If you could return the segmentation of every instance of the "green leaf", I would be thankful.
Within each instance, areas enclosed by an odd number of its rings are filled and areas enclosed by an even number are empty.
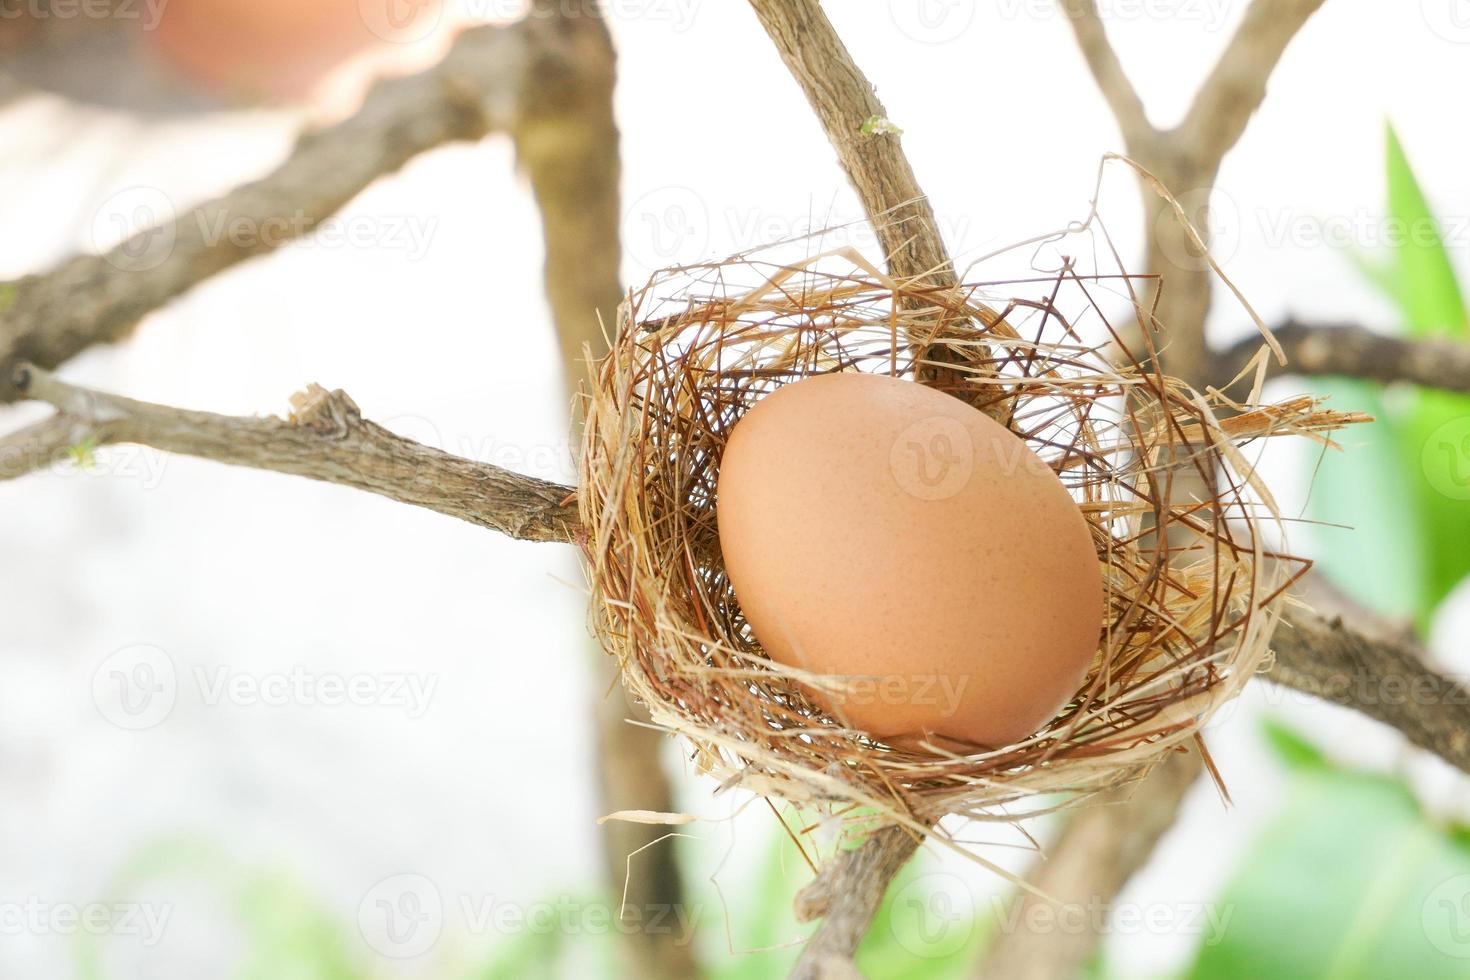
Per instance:
[[[1419,612],[1425,587],[1426,550],[1412,479],[1405,471],[1399,431],[1377,385],[1349,379],[1330,378],[1321,380],[1317,389],[1330,397],[1329,405],[1333,410],[1366,412],[1378,421],[1352,427],[1338,436],[1342,451],[1323,449],[1311,455],[1314,476],[1307,515],[1319,524],[1312,528],[1317,562],[1326,575],[1359,602],[1386,615],[1405,618]]]
[[[1414,173],[1395,130],[1390,124],[1386,129],[1388,205],[1395,231],[1403,233],[1404,240],[1393,249],[1391,266],[1392,296],[1402,311],[1407,331],[1414,336],[1442,335],[1463,338],[1467,333],[1466,307],[1448,254],[1439,231],[1440,226]]]
[[[1470,850],[1461,836],[1431,823],[1404,788],[1389,778],[1327,768],[1299,770],[1284,809],[1262,834],[1214,910],[1226,928],[1203,943],[1187,980],[1236,980],[1241,977],[1301,980],[1373,980],[1384,977],[1447,980],[1470,975]]]
[[[1313,743],[1294,728],[1274,718],[1268,718],[1263,724],[1263,732],[1268,743],[1279,759],[1295,770],[1319,770],[1331,768],[1332,764],[1326,755]]]
[[[1470,397],[1426,390],[1404,391],[1395,403],[1375,396],[1367,385],[1332,380],[1326,387],[1339,395],[1332,407],[1368,411],[1381,421],[1343,437],[1351,449],[1346,458],[1325,461],[1309,511],[1316,520],[1353,526],[1351,537],[1329,527],[1321,530],[1323,565],[1330,576],[1362,602],[1390,615],[1413,615],[1422,631],[1427,632],[1438,606],[1470,571]],[[1438,336],[1470,341],[1470,316],[1434,213],[1392,126],[1385,133],[1389,221],[1396,238],[1383,261],[1357,255],[1354,260],[1366,279],[1383,290],[1398,310],[1404,333],[1414,337]]]

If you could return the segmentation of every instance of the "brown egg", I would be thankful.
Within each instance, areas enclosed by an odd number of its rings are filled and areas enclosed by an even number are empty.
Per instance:
[[[1099,643],[1103,612],[1101,568],[1085,518],[1054,472],[1013,433],[966,403],[912,381],[843,372],[815,377],[782,387],[753,406],[732,430],[720,465],[717,511],[724,562],[743,613],[768,655],[779,663],[846,680],[842,693],[813,694],[835,717],[880,739],[929,735],[989,748],[1014,743],[1041,728],[1077,692]]]
[[[442,27],[444,0],[169,0],[150,39],[161,56],[203,86],[242,97],[297,99],[309,94],[329,73],[366,50],[415,44]]]

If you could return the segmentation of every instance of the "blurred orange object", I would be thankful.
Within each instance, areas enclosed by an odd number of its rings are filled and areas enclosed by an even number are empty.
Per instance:
[[[401,47],[405,55],[429,41],[446,26],[445,0],[168,0],[159,23],[150,34],[153,48],[166,60],[199,84],[218,93],[251,101],[298,100],[309,96],[340,67],[371,52],[375,63],[393,59],[388,48]]]

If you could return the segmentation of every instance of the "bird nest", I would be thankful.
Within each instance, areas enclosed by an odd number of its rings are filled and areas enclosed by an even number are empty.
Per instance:
[[[787,265],[755,255],[660,274],[622,305],[611,353],[595,365],[587,392],[579,497],[594,633],[620,666],[623,685],[659,726],[684,737],[697,767],[723,783],[853,821],[928,827],[947,814],[1010,820],[1062,806],[1140,776],[1189,741],[1262,665],[1286,589],[1307,564],[1284,553],[1280,515],[1245,452],[1264,436],[1293,433],[1316,439],[1350,419],[1303,397],[1270,406],[1233,403],[1217,392],[1202,394],[1161,372],[1152,343],[1158,333],[1129,276],[1079,276],[1070,265],[1035,279],[948,286],[889,278],[846,249],[807,261]],[[855,680],[808,675],[768,659],[745,620],[722,563],[716,516],[717,474],[728,433],[751,405],[781,386],[825,372],[876,372],[938,387],[990,414],[1027,442],[1065,484],[1090,525],[1106,593],[1105,619],[1087,678],[1059,714],[1023,742],[968,751],[924,743],[886,743],[842,725],[810,693]],[[1130,334],[1113,329],[1093,295],[1119,299],[1137,323]]]

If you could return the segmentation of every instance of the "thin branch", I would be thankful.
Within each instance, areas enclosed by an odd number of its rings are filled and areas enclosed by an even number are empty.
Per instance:
[[[1028,929],[1027,924],[1037,921],[1030,909],[1051,903],[1031,892],[1019,893],[1011,900],[1019,905],[1001,920],[1016,925],[999,933],[987,952],[978,975],[985,980],[1069,980],[1081,973],[1098,940],[1096,916],[1087,913],[1091,910],[1110,907],[1127,882],[1144,863],[1173,823],[1186,796],[1202,769],[1201,753],[1192,749],[1172,754],[1142,781],[1111,791],[1099,803],[1077,811],[1044,859],[1037,861],[1027,880],[1062,908],[1077,911],[1090,928],[1076,930]],[[1045,920],[1054,927],[1056,915]]]
[[[1239,140],[1252,116],[1264,99],[1268,80],[1288,45],[1324,0],[1254,0],[1246,10],[1242,23],[1200,89],[1185,119],[1175,134],[1178,142],[1199,160],[1214,162],[1208,169],[1213,174],[1223,157]]]
[[[865,75],[853,60],[816,0],[749,0],[754,11],[810,103],[876,231],[893,275],[901,277],[927,276],[940,285],[952,284],[956,278],[932,209],[902,149],[899,134],[884,124],[874,130],[870,121],[888,122],[887,112]]]
[[[228,416],[156,405],[69,384],[37,367],[23,365],[14,381],[24,396],[52,404],[59,415],[0,439],[0,480],[18,477],[65,455],[68,446],[131,443],[235,465],[284,473],[351,487],[438,512],[527,541],[573,541],[578,526],[572,491],[567,487],[442,452],[401,437],[363,418],[354,402],[342,390],[328,392],[315,385],[294,397],[291,419]]]
[[[1064,10],[1070,22],[1082,53],[1098,87],[1108,104],[1131,151],[1138,154],[1158,137],[1158,131],[1149,121],[1142,101],[1126,74],[1116,53],[1108,39],[1095,0],[1065,0]]]
[[[128,335],[144,316],[221,271],[308,233],[378,178],[397,170],[414,156],[449,142],[480,139],[492,131],[504,131],[517,121],[521,90],[533,87],[525,77],[543,62],[532,56],[563,43],[554,19],[533,16],[508,27],[485,26],[465,31],[438,65],[421,74],[379,81],[370,91],[358,113],[339,124],[303,135],[290,157],[269,175],[136,234],[103,255],[75,255],[46,272],[10,283],[6,307],[0,315],[0,403],[18,397],[9,381],[20,362],[31,362],[50,370],[91,345],[118,341]],[[161,190],[154,204],[165,211]]]
[[[1288,356],[1286,367],[1279,367],[1272,358],[1268,360],[1268,375],[1283,374],[1348,377],[1385,383],[1406,382],[1447,391],[1470,393],[1470,345],[1436,338],[1412,339],[1383,335],[1356,324],[1310,324],[1289,320],[1271,332]],[[1217,376],[1228,379],[1241,371],[1261,347],[1261,338],[1257,334],[1216,353]]]
[[[921,841],[906,828],[889,827],[878,831],[861,847],[843,852],[823,864],[817,877],[798,893],[795,904],[796,917],[803,922],[825,916],[822,926],[807,943],[791,974],[792,980],[848,980],[859,975],[853,963],[854,954],[881,903],[889,884],[916,851]]]

